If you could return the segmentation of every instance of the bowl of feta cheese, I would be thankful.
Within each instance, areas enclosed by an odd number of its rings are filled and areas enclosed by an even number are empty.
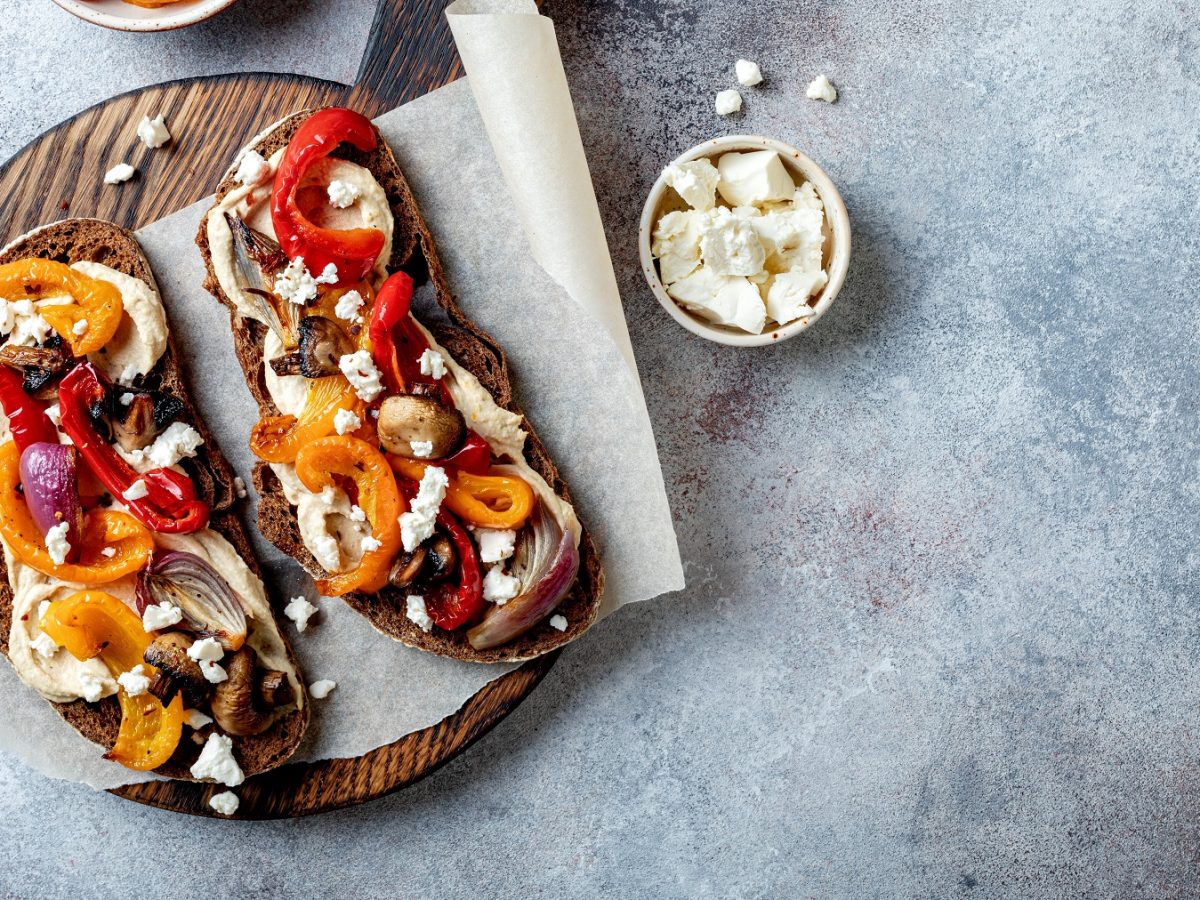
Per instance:
[[[846,277],[851,249],[850,225],[844,202],[832,181],[812,159],[782,142],[759,136],[730,136],[710,140],[686,152],[665,168],[649,193],[640,224],[639,247],[644,274],[661,305],[680,324],[701,337],[731,346],[759,346],[776,343],[809,329],[833,303]]]

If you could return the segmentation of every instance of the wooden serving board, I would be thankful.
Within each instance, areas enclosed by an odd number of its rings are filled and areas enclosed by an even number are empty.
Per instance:
[[[69,216],[96,216],[135,230],[212,193],[236,152],[264,127],[297,110],[329,103],[348,106],[373,117],[457,79],[463,72],[444,17],[445,0],[381,0],[355,86],[293,75],[253,73],[187,79],[136,90],[94,106],[39,136],[0,168],[0,245],[37,226]],[[460,753],[499,722],[535,688],[557,659],[554,651],[490,683],[444,721],[356,758],[291,764],[247,780],[237,791],[241,801],[236,818],[257,819],[306,815],[362,803],[410,785]],[[174,781],[156,781],[115,789],[114,794],[134,801],[189,814],[215,816],[207,800],[225,787]],[[165,110],[174,139],[166,148],[150,152],[132,137],[132,124]],[[103,185],[103,172],[122,158],[139,169],[136,179],[118,187]],[[117,159],[113,147],[131,148]]]

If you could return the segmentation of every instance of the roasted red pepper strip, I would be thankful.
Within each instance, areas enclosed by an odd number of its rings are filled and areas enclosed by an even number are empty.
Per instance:
[[[439,380],[421,373],[419,361],[424,351],[430,347],[428,341],[409,315],[413,292],[413,281],[406,273],[396,272],[387,279],[377,295],[373,306],[369,331],[376,365],[382,372],[385,385],[390,393],[410,393],[414,385],[427,385],[436,389],[438,400],[451,407],[453,402],[447,387]]]
[[[469,430],[462,446],[454,454],[438,462],[439,465],[452,467],[457,470],[479,475],[487,474],[491,465],[492,452],[490,446],[483,437],[474,431]]]
[[[438,510],[437,524],[450,535],[458,557],[458,584],[442,583],[426,597],[427,611],[434,624],[445,630],[454,630],[470,624],[479,619],[485,608],[481,567],[474,544],[466,531],[455,516],[444,507]],[[397,484],[409,507],[419,489],[418,483],[407,478],[397,476]]]
[[[321,274],[330,262],[337,267],[339,284],[365,280],[373,270],[385,243],[384,232],[371,228],[337,230],[316,226],[301,210],[297,201],[297,193],[304,176],[313,164],[330,155],[341,143],[349,143],[364,153],[372,151],[377,147],[376,133],[369,120],[357,113],[343,108],[328,108],[316,112],[301,125],[287,147],[275,176],[271,201],[272,219],[277,240],[288,259],[303,258],[310,273]]]
[[[59,440],[55,427],[45,412],[41,402],[29,396],[24,390],[22,377],[8,366],[0,365],[0,405],[8,419],[13,438],[21,452],[30,444],[42,442],[57,444]]]
[[[158,468],[139,475],[97,432],[89,419],[89,410],[103,403],[106,391],[105,378],[91,363],[82,363],[64,378],[58,391],[62,426],[83,459],[113,497],[127,506],[132,515],[152,531],[171,534],[191,533],[206,527],[210,511],[208,505],[197,498],[191,478],[171,469]],[[132,500],[124,495],[137,480],[143,481],[147,490],[146,496]]]

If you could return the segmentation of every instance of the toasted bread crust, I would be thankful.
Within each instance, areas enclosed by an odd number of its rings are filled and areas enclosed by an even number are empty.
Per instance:
[[[183,462],[212,509],[210,527],[228,540],[259,578],[262,572],[236,509],[235,473],[216,446],[215,440],[195,407],[186,386],[173,339],[169,338],[167,350],[144,382],[158,381],[164,389],[185,403],[187,419],[205,440],[197,458]],[[0,250],[0,265],[27,257],[44,257],[68,264],[83,260],[98,262],[157,287],[151,268],[132,234],[108,222],[94,219],[70,219],[37,229]],[[261,735],[234,738],[234,754],[247,777],[283,764],[295,752],[306,730],[309,713],[306,705],[281,717]],[[92,705],[81,700],[50,704],[87,739],[110,749],[116,741],[121,715],[115,695]],[[193,780],[188,770],[202,749],[185,734],[172,758],[155,772],[166,777]],[[13,605],[13,597],[4,560],[0,557],[0,651],[7,655]],[[287,637],[279,628],[291,662],[299,673],[299,667]]]
[[[524,457],[558,495],[570,502],[570,492],[534,429],[514,399],[506,358],[498,343],[464,314],[451,293],[431,234],[393,154],[380,134],[377,149],[367,155],[344,145],[336,154],[369,169],[387,193],[395,221],[390,271],[406,270],[418,284],[427,279],[450,323],[426,323],[441,345],[488,390],[498,405],[521,416],[528,435]],[[566,632],[558,632],[545,621],[507,645],[481,652],[468,644],[465,631],[424,633],[406,617],[405,592],[389,586],[376,595],[351,594],[342,598],[383,633],[406,644],[444,656],[475,662],[521,661],[544,654],[580,636],[596,619],[603,590],[603,571],[593,542],[585,527],[580,548],[581,562],[577,583],[556,610],[569,621]],[[263,350],[266,328],[257,322],[240,318],[231,299],[225,295],[214,272],[204,219],[200,225],[197,242],[208,272],[205,288],[230,310],[236,353],[262,417],[279,414],[266,389],[263,377]],[[259,499],[258,523],[263,535],[302,565],[315,578],[325,574],[301,541],[295,515],[270,467],[259,462],[253,476]],[[258,137],[249,147],[268,157],[285,145],[313,109],[292,114]],[[217,203],[239,185],[228,174],[215,191]]]

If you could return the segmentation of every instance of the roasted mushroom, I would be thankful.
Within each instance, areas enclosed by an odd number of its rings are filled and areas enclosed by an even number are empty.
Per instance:
[[[299,328],[299,372],[307,378],[317,378],[335,375],[340,372],[339,362],[341,357],[354,352],[355,347],[340,325],[326,317],[313,315],[301,320]]]
[[[237,736],[246,736],[260,733],[268,727],[271,718],[256,707],[254,676],[256,664],[256,654],[250,647],[245,645],[228,659],[226,666],[227,679],[217,685],[214,690],[210,708],[217,725],[226,733]]]
[[[271,709],[288,705],[294,701],[295,695],[290,681],[285,673],[277,670],[268,670],[263,673],[259,679],[256,695],[258,703],[265,709]]]
[[[270,366],[277,375],[282,376],[301,375],[301,354],[297,351],[274,358],[270,362]]]
[[[414,549],[413,553],[402,553],[393,565],[389,575],[389,582],[395,587],[406,588],[419,582],[426,583],[435,583],[443,580],[453,572],[457,559],[453,544],[448,537],[438,531],[431,539]]]
[[[406,458],[439,459],[449,455],[460,443],[465,431],[463,416],[455,409],[446,407],[434,398],[411,395],[395,395],[385,399],[380,407],[377,429],[381,444],[387,451]],[[413,450],[413,442],[427,442],[432,445],[432,453],[419,455]]]
[[[439,532],[428,541],[428,558],[424,574],[425,579],[432,582],[443,580],[453,572],[457,563],[457,555],[452,541],[445,535]]]
[[[64,373],[73,359],[59,335],[53,335],[44,346],[36,347],[19,346],[8,344],[0,349],[0,364],[4,364],[21,370],[23,375],[23,387],[27,393],[35,394],[49,388],[51,382]]]
[[[389,581],[393,586],[404,588],[414,583],[420,575],[426,559],[427,551],[424,545],[420,545],[410,553],[402,553],[394,563],[389,574]]]
[[[202,705],[208,695],[211,685],[205,678],[197,662],[186,654],[192,643],[192,638],[180,632],[169,632],[156,638],[146,649],[143,656],[144,661],[158,670],[149,690],[166,706],[177,693],[182,693],[188,706],[195,707]]]
[[[113,417],[112,428],[114,436],[121,447],[128,451],[141,450],[153,442],[157,432],[154,413],[154,403],[150,394],[135,394],[127,406],[118,405],[119,412]]]

